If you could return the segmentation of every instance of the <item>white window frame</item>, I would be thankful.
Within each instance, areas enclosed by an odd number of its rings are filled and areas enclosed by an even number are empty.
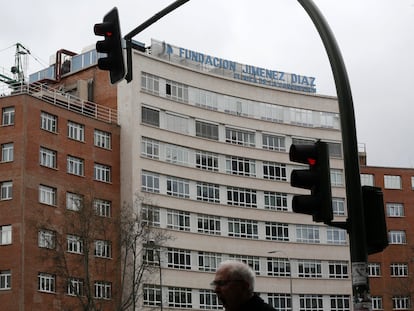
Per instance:
[[[2,181],[4,182],[0,182],[0,200],[11,200],[13,197],[13,182],[11,181]]]
[[[228,221],[228,235],[232,237],[246,238],[251,239],[258,239],[258,222],[254,220],[250,220],[233,218],[229,218]]]
[[[76,296],[80,297],[84,295],[84,280],[79,278],[70,278],[68,279],[67,288],[67,295],[72,296]]]
[[[174,210],[167,210],[167,228],[176,230],[185,231],[190,231],[190,214],[189,212]]]
[[[0,291],[3,290],[10,290],[11,288],[11,270],[0,270]]]
[[[319,227],[312,225],[302,225],[298,224],[297,226],[296,224],[296,240],[297,242],[313,244],[314,243],[320,243],[320,234]]]
[[[146,137],[142,137],[141,146],[141,155],[144,157],[154,159],[159,159],[160,155],[160,143],[158,140],[154,140]]]
[[[287,181],[286,164],[274,162],[270,162],[266,161],[264,162],[263,163],[263,178],[266,179],[280,181]]]
[[[168,307],[175,308],[180,308],[191,309],[192,307],[192,292],[191,288],[168,287],[167,292],[168,290]]]
[[[84,200],[83,195],[69,192],[66,192],[66,208],[69,210],[74,211],[78,211],[82,209]]]
[[[316,260],[312,260],[302,259],[297,261],[298,277],[303,278],[321,278],[322,276],[322,266],[321,261]]]
[[[112,180],[111,167],[107,165],[104,164],[94,163],[94,180],[106,183],[110,183]]]
[[[58,117],[56,116],[43,111],[41,113],[41,126],[40,124],[41,129],[54,133],[57,133],[58,127]]]
[[[2,154],[1,155],[1,162],[5,163],[8,162],[12,162],[14,159],[14,143],[10,142],[11,143],[5,143],[1,145],[1,150]]]
[[[405,231],[399,230],[391,230],[388,232],[388,236],[389,244],[406,244],[406,235]]]
[[[167,266],[170,268],[185,270],[190,270],[191,268],[191,251],[182,249],[168,248],[167,253]]]
[[[233,156],[227,156],[226,159],[226,173],[229,174],[239,175],[244,176],[248,176],[255,177],[256,175],[256,165],[255,160],[250,159],[241,157]]]
[[[211,290],[201,289],[199,291],[199,303],[200,309],[209,310],[221,310],[223,307],[218,299],[217,295]]]
[[[55,275],[47,273],[39,273],[38,276],[38,291],[41,292],[51,293],[55,293],[56,287],[56,279]]]
[[[289,225],[285,223],[270,222],[266,222],[265,225],[265,238],[266,240],[279,241],[289,241]]]
[[[349,278],[349,263],[345,261],[330,261],[328,264],[329,274],[329,278],[338,279],[345,279]]]
[[[175,177],[171,176],[167,176],[167,181],[166,179],[167,185],[167,194],[173,196],[181,198],[189,198],[190,196],[189,190],[190,184],[189,180]]]
[[[80,158],[68,155],[67,158],[67,173],[79,176],[84,176],[84,160]]]
[[[227,189],[227,204],[229,205],[245,207],[252,208],[257,208],[257,195],[256,190],[243,188],[233,187],[228,186]]]
[[[195,154],[196,160],[196,167],[203,170],[214,171],[216,172],[219,171],[219,155],[214,153],[202,151],[197,150]]]
[[[141,190],[144,192],[150,192],[159,193],[160,191],[160,176],[157,174],[152,172],[146,171],[142,171],[141,178],[141,182],[142,182],[141,186]]]
[[[207,183],[197,182],[196,189],[197,187],[197,200],[207,202],[216,203],[220,203],[220,188],[218,184],[213,184]]]
[[[391,189],[398,190],[402,189],[402,181],[401,176],[395,175],[384,175],[384,189]]]
[[[265,191],[264,194],[264,209],[274,210],[279,211],[287,211],[288,209],[288,205],[287,194],[285,193],[273,192]]]
[[[102,199],[94,199],[93,203],[95,210],[95,214],[99,216],[104,217],[110,218],[111,217],[112,203],[111,201]]]
[[[197,229],[199,233],[202,233],[214,235],[221,235],[221,222],[220,217],[216,216],[206,215],[202,214],[198,214],[197,217]]]
[[[95,293],[94,298],[97,299],[110,300],[111,298],[111,293],[112,285],[110,282],[100,281],[95,281],[94,284]]]
[[[340,228],[328,227],[327,230],[327,242],[328,244],[341,245],[346,245],[347,243],[347,234],[346,230]]]
[[[152,285],[146,284],[144,284],[143,289],[144,294],[143,295],[143,302],[144,306],[160,306],[161,304],[161,290],[160,286],[151,284]]]
[[[5,107],[3,108],[2,109],[2,126],[6,126],[13,125],[15,121],[15,107]]]
[[[57,192],[56,188],[51,187],[44,185],[40,185],[39,188],[39,202],[43,204],[54,206],[56,206],[57,198]]]
[[[215,272],[218,267],[218,266],[223,259],[222,258],[222,254],[218,253],[207,252],[203,252],[199,251],[198,254],[198,270],[201,271],[211,272]]]
[[[381,272],[381,263],[374,263],[370,262],[372,263],[368,263],[368,276],[371,277],[380,277],[382,275]]]
[[[38,231],[38,245],[41,249],[42,248],[54,249],[56,245],[56,234],[54,231],[45,229],[42,229]]]
[[[391,203],[389,202],[385,204],[386,206],[386,215],[389,217],[404,217],[404,207],[403,203]]]
[[[1,225],[0,228],[0,245],[8,245],[12,244],[12,225]]]
[[[40,147],[39,156],[39,162],[41,166],[43,166],[56,169],[57,167],[57,152],[54,150],[49,149],[44,147]]]
[[[390,273],[391,277],[408,277],[408,264],[406,263],[391,263],[390,266]]]
[[[94,250],[94,254],[96,257],[103,258],[111,258],[112,254],[111,247],[111,242],[106,240],[96,240],[94,244],[95,246]]]
[[[104,130],[94,129],[94,145],[97,147],[109,150],[111,150],[112,146],[112,136],[110,132],[102,131]]]
[[[83,254],[84,252],[84,243],[82,238],[81,237],[76,235],[68,234],[67,237],[67,252],[77,254]]]
[[[85,126],[82,124],[77,123],[72,121],[68,121],[67,125],[68,133],[68,138],[79,141],[84,142],[85,138]]]

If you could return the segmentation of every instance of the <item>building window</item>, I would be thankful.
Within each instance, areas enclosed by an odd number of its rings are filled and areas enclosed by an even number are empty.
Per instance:
[[[144,291],[143,298],[143,302],[145,306],[160,306],[161,304],[161,290],[159,286],[155,285],[149,285],[144,285],[143,293]]]
[[[40,147],[40,153],[39,157],[40,157],[39,161],[41,166],[43,166],[56,169],[57,167],[57,152],[53,150],[42,147]]]
[[[175,132],[183,134],[188,134],[189,132],[189,118],[186,116],[179,115],[171,113],[166,113],[166,129]]]
[[[75,211],[79,211],[83,206],[83,196],[79,194],[78,194],[67,192],[66,195],[66,208],[69,210]]]
[[[205,170],[214,171],[218,171],[218,155],[213,153],[205,152],[201,151],[197,151],[196,154],[196,167]]]
[[[264,149],[276,151],[286,151],[285,137],[281,136],[277,136],[268,134],[262,134],[262,148]]]
[[[307,127],[312,127],[313,125],[312,111],[310,110],[301,109],[297,108],[289,108],[290,112],[290,115],[291,123],[297,125]]]
[[[196,136],[199,137],[215,140],[219,140],[219,133],[218,135],[219,129],[217,124],[215,124],[209,123],[196,120]]]
[[[361,184],[361,186],[375,186],[374,179],[374,175],[372,174],[360,174]]]
[[[329,268],[329,278],[340,279],[344,279],[349,277],[348,272],[348,262],[344,262],[346,261],[342,262],[329,262],[328,266]]]
[[[384,176],[384,188],[387,189],[401,189],[402,187],[401,180],[401,176],[385,175]]]
[[[287,180],[286,169],[286,165],[284,164],[273,162],[264,162],[263,165],[263,178],[266,179],[281,181],[285,181]]]
[[[156,207],[144,204],[142,204],[141,207],[141,216],[143,223],[150,226],[159,227],[160,225],[160,209]]]
[[[184,165],[188,165],[189,163],[189,150],[186,148],[174,145],[167,144],[165,147],[166,157],[166,161],[171,163]]]
[[[255,161],[250,159],[231,156],[233,157],[226,157],[226,173],[231,174],[246,176],[250,176],[255,177],[256,175],[256,166]]]
[[[159,93],[159,78],[156,76],[146,73],[143,72],[141,76],[141,88],[146,91],[150,93],[158,95]]]
[[[97,181],[108,183],[112,182],[111,181],[111,167],[107,165],[102,164],[94,163],[94,179]]]
[[[204,252],[198,252],[198,269],[201,271],[215,272],[218,266],[222,260],[221,254]]]
[[[222,309],[222,306],[218,300],[217,295],[211,290],[207,290],[201,289],[199,292],[199,297],[200,309],[211,310],[217,310]]]
[[[72,253],[79,254],[83,254],[84,250],[83,247],[83,240],[80,236],[72,235],[67,235],[67,252]]]
[[[40,119],[41,125],[40,124],[41,129],[51,132],[56,133],[57,133],[58,127],[58,117],[54,115],[50,114],[46,112],[41,112],[41,121]]]
[[[71,296],[76,296],[80,297],[84,295],[84,283],[83,279],[75,278],[70,278],[68,279],[67,290],[67,294]]]
[[[244,207],[255,208],[257,208],[257,198],[256,191],[254,190],[242,188],[228,187],[227,188],[227,204],[232,205]]]
[[[345,206],[345,200],[342,198],[332,198],[332,204],[333,214],[336,216],[344,216],[346,215]]]
[[[192,296],[191,289],[189,288],[181,288],[169,287],[168,290],[168,307],[177,308],[182,308],[191,309],[192,307]]]
[[[383,306],[382,297],[380,296],[372,296],[371,298],[372,310],[383,310]]]
[[[0,199],[3,200],[11,200],[13,197],[13,182],[11,181],[2,181],[4,182],[0,182]]]
[[[334,295],[330,296],[330,303],[331,307],[330,310],[333,311],[349,311],[350,309],[350,297],[345,295]]]
[[[393,309],[396,310],[404,310],[411,309],[411,297],[403,296],[393,296],[392,299]]]
[[[234,237],[245,238],[254,239],[258,239],[258,225],[257,221],[231,218],[228,221],[228,235]]]
[[[276,293],[268,293],[268,302],[271,306],[277,310],[282,311],[290,311],[292,310],[292,306],[291,304],[292,298],[290,294]]]
[[[322,276],[322,268],[321,263],[320,261],[306,260],[298,260],[298,276],[304,278],[321,278]]]
[[[208,202],[217,203],[221,202],[220,201],[220,196],[219,185],[215,184],[203,183],[198,182],[197,185],[197,200]]]
[[[1,150],[2,152],[1,157],[1,161],[4,162],[12,162],[14,159],[14,144],[12,143],[6,143],[1,145]]]
[[[401,203],[386,203],[386,212],[388,217],[403,217],[404,215],[404,205]]]
[[[38,245],[41,249],[42,248],[54,249],[56,244],[55,239],[56,241],[56,234],[54,231],[42,229],[43,230],[39,230],[38,235]]]
[[[388,235],[388,239],[390,244],[406,244],[406,236],[405,231],[395,230],[391,230],[393,231],[389,231]]]
[[[232,255],[231,253],[230,258],[232,260],[240,261],[246,264],[254,271],[256,275],[259,275],[260,273],[260,262],[259,257],[255,256],[239,255]]]
[[[0,227],[0,245],[7,245],[12,244],[12,226],[10,225],[3,225],[1,226]]]
[[[10,290],[11,288],[11,270],[0,270],[0,290]]]
[[[96,257],[107,258],[111,258],[111,243],[110,241],[102,240],[99,240],[95,241],[95,251],[94,253]]]
[[[41,185],[39,187],[39,201],[40,203],[49,205],[56,206],[57,198],[56,199],[57,193],[57,189],[52,187]]]
[[[175,249],[169,248],[167,252],[168,262],[168,267],[171,268],[190,270],[191,268],[191,253],[189,250]]]
[[[271,192],[265,191],[264,194],[264,207],[265,209],[281,211],[286,211],[288,210],[287,205],[287,194],[285,193]]]
[[[346,242],[347,231],[342,229],[330,227],[328,228],[327,229],[327,243],[330,244],[341,245],[345,245],[347,241]]]
[[[104,131],[96,129],[94,131],[94,145],[98,147],[110,150],[111,148],[111,133]]]
[[[344,185],[344,180],[343,171],[338,169],[331,169],[330,174],[331,182],[332,186],[339,187],[343,187]]]
[[[141,186],[141,190],[145,192],[152,192],[159,193],[160,191],[159,179],[159,175],[151,172],[143,171],[142,174],[141,180],[142,184]]]
[[[84,161],[83,159],[71,156],[68,156],[67,159],[67,173],[80,176],[84,176]]]
[[[13,125],[15,120],[15,108],[13,107],[4,107],[6,108],[2,108],[2,125],[4,126]]]
[[[159,111],[157,110],[146,107],[142,107],[141,111],[142,115],[142,123],[149,125],[153,125],[154,126],[159,127],[160,125]]]
[[[199,214],[198,216],[197,214],[197,229],[199,233],[202,233],[214,235],[221,235],[221,223],[220,218],[216,216],[204,215]]]
[[[111,299],[111,283],[102,281],[97,281],[94,283],[95,293],[95,298],[98,299],[105,299],[107,300]]]
[[[288,224],[270,222],[266,222],[265,224],[265,228],[266,236],[265,235],[266,240],[288,241],[289,241],[289,228]]]
[[[41,292],[54,293],[55,291],[55,276],[51,274],[45,273],[39,273],[38,276],[38,290]]]
[[[300,306],[298,311],[323,311],[323,299],[322,295],[314,295],[308,294],[310,295],[299,295],[299,302]]]
[[[390,268],[390,275],[396,277],[407,277],[408,275],[408,264],[406,263],[391,263]]]
[[[111,201],[100,199],[94,199],[93,204],[93,205],[95,209],[95,214],[102,217],[111,217],[111,205],[112,205]]]
[[[308,243],[320,243],[319,230],[320,229],[316,226],[308,225],[297,225],[296,230],[296,236],[297,242]]]
[[[75,140],[83,142],[85,137],[84,138],[85,132],[84,125],[70,121],[68,121],[68,137]]]
[[[267,275],[269,276],[286,277],[290,277],[291,275],[291,267],[289,259],[285,258],[267,258]]]
[[[167,213],[167,228],[183,231],[190,231],[190,213],[182,211],[168,210]]]
[[[236,129],[232,128],[226,128],[226,142],[233,144],[241,145],[244,146],[255,147],[255,133]]]
[[[166,80],[166,91],[165,93],[167,98],[170,98],[177,101],[184,102],[188,102],[188,86],[181,83],[176,82],[168,80]]]
[[[141,147],[141,155],[145,157],[155,159],[159,159],[159,155],[160,145],[159,141],[144,137],[142,138]]]
[[[167,178],[167,194],[173,196],[183,198],[189,198],[189,180],[169,176]]]
[[[371,277],[377,277],[381,276],[381,264],[379,263],[368,263],[368,275]]]

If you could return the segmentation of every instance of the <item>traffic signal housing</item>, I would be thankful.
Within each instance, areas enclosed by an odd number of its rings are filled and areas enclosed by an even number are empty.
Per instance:
[[[290,148],[289,155],[290,161],[309,165],[309,169],[297,170],[293,170],[291,174],[291,186],[307,189],[311,191],[311,195],[294,195],[292,202],[292,208],[294,212],[312,215],[315,222],[322,222],[326,224],[330,224],[333,218],[331,186],[330,177],[329,152],[327,143],[318,140],[316,143],[308,144],[292,144]]]
[[[362,194],[364,214],[364,220],[366,237],[366,241],[367,251],[368,255],[376,253],[381,252],[388,246],[387,226],[386,225],[383,196],[382,189],[378,187],[366,186],[362,186]]]
[[[97,41],[96,46],[97,53],[105,53],[107,57],[102,57],[98,59],[98,69],[109,71],[111,83],[114,84],[118,82],[124,78],[126,73],[122,44],[122,40],[118,12],[117,8],[115,7],[105,15],[102,23],[94,24],[94,34],[100,36],[104,36],[104,40]]]

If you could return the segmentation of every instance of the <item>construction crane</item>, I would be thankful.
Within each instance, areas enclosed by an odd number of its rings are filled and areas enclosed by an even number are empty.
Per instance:
[[[31,54],[29,50],[19,43],[16,43],[15,62],[14,66],[12,66],[10,71],[13,75],[11,76],[4,72],[0,72],[0,82],[7,83],[5,84],[12,85],[18,83],[25,83],[25,71],[27,68],[27,55]]]

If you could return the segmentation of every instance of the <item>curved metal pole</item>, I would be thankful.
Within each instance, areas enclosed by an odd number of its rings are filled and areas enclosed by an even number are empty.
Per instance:
[[[351,258],[352,266],[352,280],[354,300],[354,310],[370,309],[369,289],[367,269],[367,248],[365,238],[364,216],[360,176],[357,140],[353,103],[351,90],[343,59],[332,31],[319,10],[311,0],[298,0],[312,20],[320,35],[325,47],[332,69],[336,87],[339,106],[341,125],[345,172],[348,216],[347,227],[350,239]]]

